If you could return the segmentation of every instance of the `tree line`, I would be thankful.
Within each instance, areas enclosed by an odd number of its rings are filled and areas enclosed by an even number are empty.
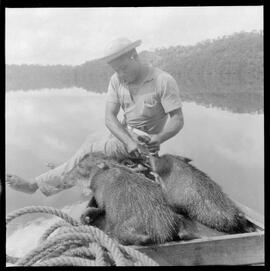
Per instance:
[[[256,93],[262,95],[263,89],[263,31],[253,31],[251,32],[241,32],[211,40],[205,40],[192,46],[172,46],[168,48],[157,48],[154,52],[144,51],[140,53],[141,59],[172,74],[178,83],[183,98],[188,100],[199,93],[201,98],[205,94],[209,95],[225,93]],[[106,92],[110,77],[114,72],[105,62],[98,60],[92,60],[77,66],[59,65],[51,65],[47,66],[37,65],[6,65],[6,90],[23,90],[47,88],[61,88],[80,87],[90,91],[99,92]]]

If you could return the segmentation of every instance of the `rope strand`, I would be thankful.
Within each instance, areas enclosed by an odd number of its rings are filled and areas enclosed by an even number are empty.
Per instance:
[[[17,266],[106,266],[110,265],[123,266],[131,265],[140,266],[157,266],[158,264],[146,255],[130,247],[121,245],[117,241],[112,239],[102,231],[96,227],[83,225],[72,217],[58,209],[45,206],[30,206],[15,211],[8,215],[6,219],[6,225],[14,219],[22,215],[33,213],[44,213],[57,216],[64,220],[57,222],[47,229],[40,239],[38,247],[32,250],[23,257],[19,258],[6,255],[6,261]],[[52,234],[56,232],[57,230],[57,234]]]

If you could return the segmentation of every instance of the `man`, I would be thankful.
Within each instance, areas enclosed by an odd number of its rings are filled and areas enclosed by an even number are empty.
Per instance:
[[[136,48],[141,44],[140,40],[133,42],[125,38],[121,38],[113,41],[106,47],[104,59],[112,68],[115,72],[111,78],[108,89],[105,116],[105,121],[106,127],[111,131],[111,136],[106,140],[98,142],[92,142],[86,141],[72,158],[65,163],[37,177],[32,182],[28,182],[14,175],[8,175],[6,181],[13,189],[28,193],[33,193],[38,189],[47,196],[51,195],[75,185],[77,181],[68,174],[77,165],[78,165],[85,155],[91,152],[101,151],[108,156],[122,159],[133,156],[137,157],[142,153],[156,153],[160,148],[160,144],[173,137],[182,129],[184,121],[181,108],[182,106],[178,88],[176,82],[171,75],[157,68],[152,67],[141,61],[137,53]],[[146,146],[141,144],[137,137],[144,134],[149,139]],[[124,119],[121,124],[117,117],[121,106],[124,112]]]

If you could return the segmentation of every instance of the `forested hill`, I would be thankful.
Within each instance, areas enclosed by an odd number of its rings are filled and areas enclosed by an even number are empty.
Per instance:
[[[252,32],[242,32],[212,40],[205,40],[193,46],[177,46],[166,48],[158,48],[154,52],[144,51],[140,53],[142,59],[149,62],[154,66],[158,67],[172,74],[178,83],[184,100],[192,100],[194,96],[210,94],[241,93],[262,93],[263,87],[263,31],[254,31]],[[6,90],[15,90],[22,89],[24,90],[46,88],[58,88],[81,87],[91,91],[100,92],[106,92],[110,76],[114,73],[107,64],[98,60],[93,60],[77,66],[57,65],[48,66],[34,65],[6,65]]]

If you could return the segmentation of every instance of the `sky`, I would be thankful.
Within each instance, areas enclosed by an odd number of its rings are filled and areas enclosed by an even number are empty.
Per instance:
[[[257,6],[213,6],[211,7],[170,7],[106,8],[6,8],[6,64],[33,64],[52,65],[56,64],[79,65],[87,61],[102,57],[104,49],[111,40],[120,37],[126,37],[133,41],[141,38],[142,44],[137,51],[150,50],[162,47],[193,45],[207,39],[212,39],[242,31],[263,30],[263,6]]]

